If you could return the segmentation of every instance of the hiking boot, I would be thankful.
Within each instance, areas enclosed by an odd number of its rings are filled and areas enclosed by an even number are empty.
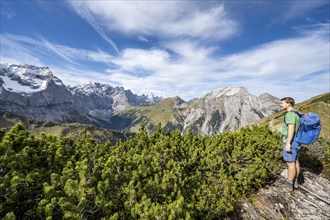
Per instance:
[[[286,179],[282,179],[277,183],[279,184],[275,184],[278,186],[291,192],[293,191],[294,187],[290,180]]]
[[[290,183],[288,179],[287,181],[285,181],[284,185],[283,183],[283,188],[284,188],[291,192],[292,191],[294,190],[293,185],[291,182]]]
[[[296,178],[293,185],[294,189],[298,189],[299,187],[298,178]]]

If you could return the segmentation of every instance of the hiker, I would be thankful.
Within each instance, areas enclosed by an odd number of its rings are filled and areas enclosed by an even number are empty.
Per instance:
[[[295,104],[294,99],[290,97],[286,97],[281,99],[281,108],[287,112],[284,117],[284,123],[282,130],[282,138],[283,156],[284,160],[287,164],[288,170],[287,174],[287,178],[283,186],[291,191],[295,188],[298,188],[298,178],[300,171],[300,165],[298,160],[298,156],[300,148],[300,144],[293,139],[298,130],[300,125],[300,117],[295,113],[293,108]]]

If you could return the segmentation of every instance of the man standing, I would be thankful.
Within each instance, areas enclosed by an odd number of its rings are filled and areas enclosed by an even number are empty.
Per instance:
[[[300,144],[294,140],[294,137],[299,128],[300,124],[300,117],[295,113],[293,109],[295,102],[293,98],[289,97],[281,98],[281,108],[287,112],[284,117],[284,121],[285,123],[282,129],[282,138],[283,156],[284,160],[287,164],[288,167],[287,178],[284,184],[285,188],[290,189],[288,190],[293,191],[293,188],[298,188],[298,176],[300,172],[300,165],[298,160],[298,156],[300,148]]]

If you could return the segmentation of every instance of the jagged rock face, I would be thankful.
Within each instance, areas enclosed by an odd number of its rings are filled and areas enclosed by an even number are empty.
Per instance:
[[[153,104],[161,100],[161,97],[141,95],[141,96],[134,94],[129,90],[126,90],[122,87],[118,87],[114,88],[109,85],[105,84],[95,83],[90,83],[88,84],[84,84],[77,86],[69,88],[72,93],[75,100],[78,105],[83,108],[84,107],[88,109],[90,113],[95,111],[102,112],[109,112],[105,115],[113,111],[121,111],[126,109],[127,107],[132,106],[148,105]]]
[[[298,189],[293,192],[290,192],[282,187],[278,184],[279,180],[272,186],[266,189],[262,189],[254,195],[252,199],[245,200],[240,207],[240,219],[298,219],[296,220],[305,219],[330,219],[330,182],[320,175],[316,175],[306,171],[302,171],[303,181]]]
[[[261,110],[264,115],[270,115],[274,113],[274,110],[278,111],[279,110],[280,100],[277,98],[269,94],[265,93],[264,93],[259,96],[259,100],[261,104]]]
[[[63,84],[61,80],[54,76],[48,67],[39,67],[28,65],[15,65],[1,64],[0,69],[0,110],[2,110],[13,113],[19,116],[31,117],[40,120],[47,120],[61,122],[76,122],[94,124],[98,126],[114,128],[108,122],[110,118],[115,110],[122,110],[132,105],[145,105],[152,104],[160,98],[158,97],[148,96],[144,95],[140,96],[134,94],[129,90],[125,90],[120,87],[113,88],[109,85],[94,83],[85,84],[74,87],[68,87]]]
[[[52,74],[47,67],[38,67],[26,65],[1,65],[0,70],[0,76],[2,79],[0,86],[0,102],[1,110],[3,110],[14,113],[21,116],[28,116],[42,120],[63,121],[63,115],[72,108],[73,99],[71,94],[60,79],[59,79]]]
[[[228,87],[215,91],[211,92],[198,99],[193,100],[189,102],[185,102],[178,97],[165,99],[158,103],[156,107],[139,111],[138,109],[123,113],[118,116],[123,119],[131,121],[131,124],[126,124],[124,129],[136,128],[141,121],[151,130],[155,129],[158,123],[161,123],[165,130],[169,129],[171,130],[178,129],[185,133],[191,129],[195,134],[207,135],[218,134],[227,131],[236,129],[244,126],[253,124],[262,118],[280,110],[279,105],[279,99],[268,94],[264,94],[259,97],[252,95],[243,87]],[[167,115],[168,119],[164,120],[159,114]]]
[[[275,103],[279,100],[267,94],[257,97],[249,93],[245,88],[241,87],[237,88],[233,87],[228,87],[207,94],[199,99],[192,102],[192,103],[184,113],[185,120],[184,121],[184,130],[192,129],[204,135],[221,133],[225,131],[236,129],[240,127],[252,124],[264,117],[279,111],[279,106]]]

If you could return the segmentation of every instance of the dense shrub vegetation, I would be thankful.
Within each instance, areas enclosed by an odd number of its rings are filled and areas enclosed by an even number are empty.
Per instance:
[[[257,127],[243,128],[239,131],[229,132],[214,136],[203,137],[194,135],[190,132],[183,135],[178,131],[166,132],[159,126],[156,132],[149,134],[143,126],[134,138],[113,146],[107,143],[98,144],[84,131],[81,139],[75,141],[65,137],[57,137],[43,133],[40,138],[30,135],[20,123],[7,132],[0,130],[0,219],[98,219],[217,219],[232,215],[236,205],[250,192],[261,187],[269,177],[277,171],[281,164],[281,148],[279,134],[271,131],[266,127]]]

